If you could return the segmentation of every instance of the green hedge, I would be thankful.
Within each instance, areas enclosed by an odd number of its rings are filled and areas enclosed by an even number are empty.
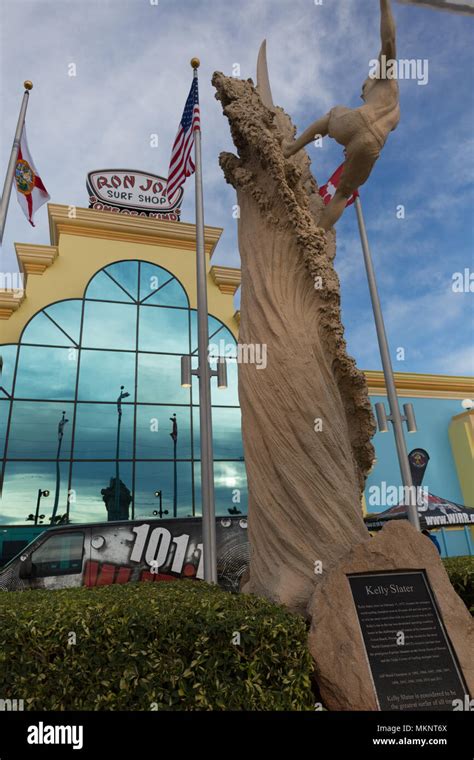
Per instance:
[[[0,594],[0,698],[23,699],[28,710],[307,710],[314,706],[311,685],[312,663],[306,644],[307,632],[304,620],[280,607],[253,596],[231,594],[201,582],[180,581],[176,582],[131,584],[98,588],[49,591],[39,590]],[[236,631],[240,633],[240,646],[231,642]]]
[[[474,557],[466,557],[453,557],[444,559],[443,561],[451,582],[456,591],[462,599],[473,615],[474,613]]]

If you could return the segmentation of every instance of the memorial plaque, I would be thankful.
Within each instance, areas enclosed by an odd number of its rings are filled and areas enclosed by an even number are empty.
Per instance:
[[[438,610],[434,596],[424,571],[396,572],[347,575],[350,585],[356,609],[379,709],[384,711],[425,710],[444,711],[453,710],[453,700],[463,700],[468,692],[453,649]]]

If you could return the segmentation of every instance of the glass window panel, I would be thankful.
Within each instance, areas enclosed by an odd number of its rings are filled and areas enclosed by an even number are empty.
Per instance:
[[[90,299],[95,299],[109,301],[132,303],[133,299],[115,282],[103,271],[100,271],[91,281],[86,290],[85,298]]]
[[[81,354],[79,378],[78,399],[83,400],[115,402],[120,393],[120,386],[124,385],[126,391],[130,393],[129,401],[134,401],[135,375],[135,353],[91,350],[82,350]]]
[[[174,488],[174,470],[172,462],[162,462],[150,463],[136,462],[136,505],[135,518],[150,517],[158,517],[152,513],[159,510],[160,500],[154,494],[161,489],[162,495],[162,508],[169,511],[164,517],[173,518]],[[185,462],[177,462],[177,517],[192,516],[192,464]]]
[[[129,350],[136,350],[136,324],[137,310],[135,306],[122,304],[102,303],[88,301],[85,305],[82,343],[83,347]]]
[[[0,355],[3,360],[3,367],[0,379],[0,398],[5,395],[4,391],[6,391],[6,393],[11,394],[18,347],[15,345],[0,345]]]
[[[212,414],[213,440],[213,451],[215,459],[243,459],[243,452],[241,428],[241,413],[239,408],[228,408],[212,407]],[[193,407],[194,456],[196,458],[200,458],[200,448],[199,407]]]
[[[77,343],[79,343],[80,335],[80,327],[82,308],[82,300],[67,300],[52,305],[46,308],[45,312],[50,315],[69,336]]]
[[[227,374],[228,388],[218,389],[216,377],[211,379],[211,404],[218,406],[239,406],[238,389],[238,367],[236,359],[226,359],[227,369]],[[196,404],[199,399],[199,380],[194,374],[192,378],[193,399]],[[197,357],[192,357],[192,368],[195,369],[198,365]],[[217,366],[217,362],[212,360],[210,362],[211,369],[215,370]]]
[[[186,293],[182,286],[171,273],[159,267],[146,263],[141,263],[140,288],[140,301],[146,299],[146,303],[150,305],[178,306],[188,308],[188,301]]]
[[[105,272],[110,274],[113,279],[119,283],[135,301],[138,299],[138,261],[121,261],[113,264],[105,268]]]
[[[210,339],[210,343],[213,344],[217,343],[219,346],[219,341],[223,338],[227,341],[229,332],[221,322],[212,316],[208,316],[208,331]],[[197,310],[190,310],[191,324],[191,353],[197,353],[198,347]],[[235,344],[235,339],[232,340]]]
[[[59,576],[69,574],[76,574],[82,572],[83,559],[84,555],[84,532],[69,532],[51,536],[34,551],[31,556],[32,566],[32,578]]]
[[[76,381],[78,350],[73,348],[69,349],[63,348],[48,348],[32,346],[21,346],[15,390],[15,397],[50,400],[60,399],[67,400],[74,398]]]
[[[242,462],[214,462],[214,481],[216,512],[217,515],[228,515],[228,509],[237,508],[243,515],[247,515],[248,503],[248,494],[245,464]],[[194,462],[195,486],[196,514],[201,516],[201,462]]]
[[[174,445],[173,440],[170,435],[172,428],[172,423],[170,419],[175,412],[178,430],[177,447],[177,459],[191,459],[190,411],[189,407],[139,405],[137,409],[137,429],[136,458],[141,459],[173,459]]]
[[[179,356],[144,354],[139,354],[138,363],[138,401],[141,402],[170,404],[175,403],[190,404],[190,390],[181,387],[181,361]]]
[[[227,358],[237,358],[237,343],[235,337],[227,327],[223,326],[214,337],[210,337],[209,348],[209,356],[216,358],[220,356]]]
[[[74,450],[73,455],[75,459],[114,459],[116,455],[118,416],[116,404],[97,404],[78,404],[76,422]],[[119,455],[120,459],[126,459],[133,458],[133,431],[134,409],[132,404],[123,403],[120,436],[120,448]]]
[[[166,353],[189,354],[189,314],[188,310],[183,310],[143,305],[140,309],[139,349],[145,351],[153,351]]]
[[[114,481],[116,464],[114,460],[109,462],[79,462],[73,464],[72,477],[72,485],[74,500],[70,506],[70,521],[74,523],[95,522],[106,522],[108,518],[108,513],[104,497],[107,498],[107,494],[101,494],[102,490],[107,491],[111,486],[111,481]],[[131,498],[132,490],[132,464],[128,462],[120,462],[119,477],[125,488],[128,495],[126,501]],[[129,516],[133,515],[131,501],[128,506]]]
[[[74,344],[44,313],[40,312],[32,319],[25,329],[22,335],[21,343],[28,343],[44,345],[63,346],[69,346]]]
[[[73,405],[59,403],[14,401],[13,405],[8,447],[8,458],[37,459],[56,459],[58,447],[58,425],[62,417],[62,412],[65,411],[68,422],[64,427],[60,456],[62,460],[70,457],[73,410]]]
[[[0,397],[0,458],[2,457],[4,452],[6,439],[6,433],[9,413],[10,407],[10,401],[6,399]]]
[[[3,524],[35,524],[33,519],[28,520],[29,516],[35,517],[39,489],[49,491],[49,497],[42,496],[40,500],[39,523],[46,527],[50,527],[50,519],[54,505],[56,482],[56,462],[26,461],[20,462],[8,461],[5,470],[5,476],[0,511],[0,518]],[[67,489],[69,470],[69,463],[63,462],[60,465],[60,495],[58,511],[57,515],[64,515],[67,510]],[[45,516],[41,520],[41,515]]]

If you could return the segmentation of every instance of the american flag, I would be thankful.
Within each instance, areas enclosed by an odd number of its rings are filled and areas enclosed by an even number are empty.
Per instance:
[[[200,129],[200,112],[199,103],[198,80],[196,76],[193,81],[173,147],[168,174],[167,196],[170,201],[179,188],[183,185],[187,177],[193,174],[195,170],[195,166],[192,157],[192,151],[194,143],[194,132]]]

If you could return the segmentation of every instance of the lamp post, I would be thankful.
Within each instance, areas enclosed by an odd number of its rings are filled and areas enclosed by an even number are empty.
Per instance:
[[[168,514],[168,510],[163,510],[162,507],[162,492],[161,490],[157,490],[154,494],[156,498],[159,498],[159,510],[154,510],[153,515],[159,515],[160,519],[162,519],[163,515],[167,515]]]
[[[208,323],[206,281],[205,274],[205,263],[203,271],[198,268],[198,295],[201,291],[201,301],[198,297],[198,306],[199,366],[196,370],[191,370],[191,355],[181,356],[181,386],[185,388],[191,388],[193,374],[199,378],[200,402],[201,485],[202,493],[202,539],[204,555],[204,580],[210,583],[217,583],[217,562],[214,487],[211,402],[210,387],[210,380],[213,376],[217,377],[218,389],[227,388],[227,368],[225,359],[219,356],[216,370],[211,370],[208,355]],[[201,253],[204,261],[204,250],[203,245]]]
[[[115,514],[118,515],[120,506],[120,490],[119,483],[120,485],[119,466],[120,444],[120,437],[122,413],[122,400],[130,396],[128,392],[124,391],[124,386],[121,386],[119,395],[117,399],[117,410],[118,418],[116,448],[116,467],[115,490]]]
[[[173,517],[176,518],[177,516],[177,448],[178,430],[176,414],[175,412],[170,419],[172,423],[172,430],[170,436],[173,441],[173,477],[174,481],[173,486]]]
[[[38,523],[40,506],[41,498],[43,497],[47,497],[51,494],[49,490],[45,490],[39,489],[38,492],[36,508],[34,519],[34,524],[37,525]],[[44,519],[44,516],[40,516],[43,517]]]
[[[65,411],[62,412],[62,417],[58,425],[58,444],[56,460],[56,483],[55,498],[51,520],[51,525],[54,525],[56,518],[59,503],[60,483],[60,456],[65,426],[69,420],[65,418]]]

